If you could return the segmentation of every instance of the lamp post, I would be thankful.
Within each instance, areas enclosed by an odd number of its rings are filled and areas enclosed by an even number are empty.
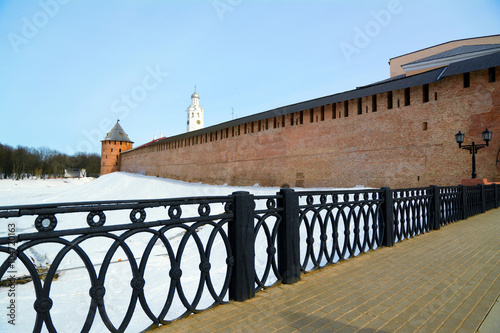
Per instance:
[[[482,132],[482,137],[486,144],[476,144],[473,141],[471,145],[461,145],[464,141],[465,135],[459,131],[455,136],[456,141],[461,149],[468,150],[472,156],[472,179],[475,179],[477,175],[476,172],[476,165],[475,156],[479,150],[488,146],[490,141],[492,137],[492,132],[487,129]]]

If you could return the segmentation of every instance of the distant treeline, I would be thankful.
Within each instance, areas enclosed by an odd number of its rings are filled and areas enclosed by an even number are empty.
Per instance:
[[[73,156],[69,156],[48,148],[32,148],[20,146],[16,148],[6,145],[0,144],[0,179],[5,178],[13,178],[18,179],[32,176],[41,177],[63,177],[65,169],[77,168],[80,169],[86,169],[87,175],[95,177],[99,175],[100,169],[100,156],[96,154],[79,153]]]

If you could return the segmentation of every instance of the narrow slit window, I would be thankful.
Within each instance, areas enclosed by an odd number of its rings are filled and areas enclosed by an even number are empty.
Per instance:
[[[463,74],[463,87],[466,88],[470,87],[470,73],[468,72]]]
[[[376,95],[372,95],[372,112],[376,112],[377,110],[377,95],[375,94]]]
[[[325,119],[325,109],[324,105],[321,106],[321,112],[320,110],[321,114],[320,112],[321,121],[324,121]]]
[[[332,119],[336,119],[337,117],[337,112],[336,103],[333,103],[332,106]]]
[[[425,84],[421,87],[423,87],[423,103],[425,103],[429,102],[429,84]]]
[[[488,73],[489,83],[492,83],[496,81],[495,72],[495,67],[492,67],[488,69]]]
[[[387,93],[387,109],[392,109],[393,107],[393,93],[394,92],[390,91],[388,92]]]
[[[349,109],[349,104],[347,99],[344,103],[344,117],[348,117]]]
[[[404,104],[405,106],[409,106],[410,104],[410,88],[405,88],[404,93]]]
[[[358,98],[357,103],[358,115],[362,114],[362,98]]]
[[[314,121],[314,109],[312,109],[314,108],[310,109],[310,122],[313,123]]]

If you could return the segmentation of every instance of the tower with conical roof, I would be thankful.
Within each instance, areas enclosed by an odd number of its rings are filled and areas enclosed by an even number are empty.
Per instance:
[[[119,119],[117,122],[106,136],[102,141],[101,158],[101,164],[100,175],[104,175],[116,171],[120,171],[120,156],[122,152],[132,149],[133,142],[129,138],[119,123]]]
[[[199,104],[199,96],[195,89],[194,93],[190,96],[192,101],[190,106],[186,109],[187,115],[187,130],[188,132],[204,128],[204,112],[203,108]]]

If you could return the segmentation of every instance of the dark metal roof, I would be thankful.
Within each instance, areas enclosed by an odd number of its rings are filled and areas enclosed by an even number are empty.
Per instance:
[[[500,35],[500,34],[497,34],[493,35],[489,35],[477,37],[464,38],[462,39],[453,40],[445,42],[431,46],[418,50],[410,52],[391,58],[390,61],[394,59],[395,59],[419,52],[426,50],[427,50],[440,46],[455,42],[459,42],[462,41],[480,39],[480,38],[499,37]]]
[[[421,63],[433,60],[441,59],[451,57],[468,54],[472,54],[477,52],[486,51],[495,51],[495,49],[500,49],[500,44],[483,44],[481,45],[468,45],[462,46],[449,50],[436,54],[405,64],[406,65]]]
[[[476,71],[488,68],[500,66],[500,52],[490,54],[459,62],[453,63],[448,65],[443,77],[446,77],[463,73]]]
[[[491,54],[450,64],[450,65],[407,77],[403,75],[348,91],[311,100],[285,106],[263,112],[222,123],[201,129],[162,139],[150,144],[149,146],[172,141],[193,137],[247,123],[267,119],[292,113],[324,105],[351,100],[363,97],[431,83],[439,81],[442,77],[446,77],[463,73],[470,72],[492,67],[500,66],[500,52]],[[131,151],[138,148],[126,151]]]
[[[121,126],[120,125],[118,120],[117,122],[111,130],[102,141],[115,141],[132,142]]]

